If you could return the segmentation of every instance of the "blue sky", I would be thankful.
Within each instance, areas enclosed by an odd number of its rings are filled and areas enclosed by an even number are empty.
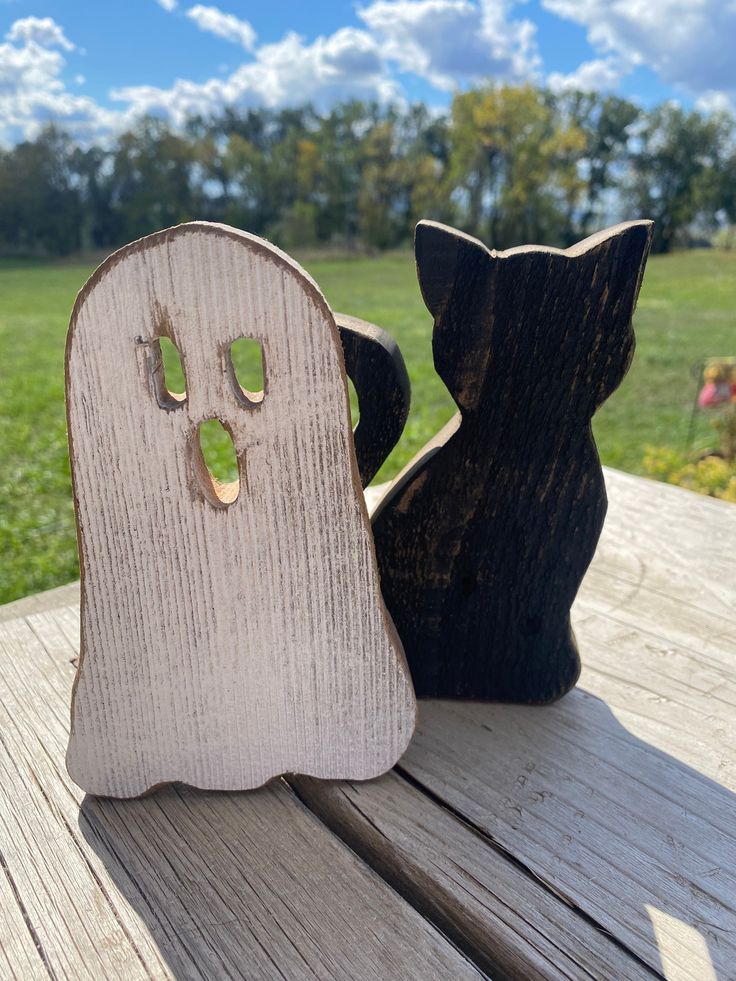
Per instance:
[[[0,0],[0,139],[5,145],[34,134],[44,121],[55,119],[84,139],[124,126],[150,111],[180,123],[188,113],[217,111],[227,105],[280,107],[310,101],[322,109],[351,95],[383,102],[422,100],[437,108],[448,105],[454,91],[488,80],[519,82],[529,80],[555,88],[574,87],[616,92],[646,105],[668,98],[707,109],[736,107],[736,0],[362,0],[356,3],[331,0],[274,0],[270,3],[221,0],[217,5],[179,0],[130,0],[100,4],[84,0]]]

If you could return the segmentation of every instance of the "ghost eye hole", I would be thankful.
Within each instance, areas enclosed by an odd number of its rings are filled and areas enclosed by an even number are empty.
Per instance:
[[[240,337],[231,343],[227,352],[227,367],[234,393],[239,403],[247,407],[253,407],[258,405],[263,401],[265,386],[265,378],[264,355],[262,346],[256,338]]]
[[[169,337],[162,336],[153,340],[150,345],[150,368],[155,396],[160,407],[169,410],[182,406],[186,401],[186,380],[181,355],[173,341]]]

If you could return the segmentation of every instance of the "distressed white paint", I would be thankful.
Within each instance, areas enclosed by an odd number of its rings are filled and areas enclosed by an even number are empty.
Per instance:
[[[292,260],[260,239],[222,226],[192,223],[142,239],[106,260],[81,293],[72,316],[67,351],[68,422],[82,566],[82,659],[73,701],[68,766],[73,779],[89,793],[132,797],[171,780],[211,789],[251,789],[286,771],[328,778],[368,779],[385,771],[401,756],[413,732],[416,705],[401,646],[382,602],[369,523],[357,476],[341,347],[332,315],[316,285]],[[240,466],[240,491],[234,503],[223,506],[198,459],[198,425],[217,417],[232,435]],[[259,340],[265,355],[265,396],[260,404],[246,405],[228,361],[229,345],[241,335]],[[172,411],[161,407],[155,395],[157,335],[169,333],[181,353],[187,384],[187,400]]]

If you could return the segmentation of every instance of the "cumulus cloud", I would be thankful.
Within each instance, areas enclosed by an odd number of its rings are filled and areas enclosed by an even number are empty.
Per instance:
[[[120,87],[109,94],[120,106],[116,109],[103,108],[90,98],[68,90],[62,78],[66,64],[62,51],[76,50],[59,25],[51,19],[27,18],[14,23],[0,47],[0,142],[10,143],[34,136],[45,122],[56,121],[82,139],[127,126],[146,113],[156,114],[179,126],[192,114],[210,115],[228,106],[280,108],[309,101],[322,111],[345,99],[354,98],[402,103],[404,92],[390,74],[378,39],[360,28],[344,28],[310,42],[292,32],[276,43],[260,45],[249,59],[227,75],[199,82],[179,78],[168,88],[145,85]],[[244,44],[253,44],[256,36],[248,24],[236,18],[221,20],[218,8],[195,6],[187,14],[199,26]],[[83,76],[76,74],[70,84],[82,84]]]
[[[696,96],[709,92],[728,93],[733,99],[736,95],[736,85],[733,68],[733,52],[736,35],[736,2],[732,0],[596,0],[540,0],[547,10],[586,27],[590,44],[601,54],[614,53],[634,65],[646,65],[655,71],[663,81]]]
[[[344,28],[327,37],[319,37],[309,45],[296,33],[290,33],[279,42],[262,46],[256,51],[254,60],[242,65],[225,78],[214,78],[200,84],[180,79],[167,89],[150,86],[134,86],[117,89],[110,94],[114,100],[128,104],[125,112],[127,119],[148,113],[166,116],[179,126],[189,114],[207,114],[231,105],[277,108],[311,101],[318,109],[328,108],[337,101],[352,98],[377,99],[382,102],[401,101],[401,89],[389,75],[382,57],[379,43],[366,32],[353,28]]]
[[[574,72],[566,73],[552,72],[547,79],[547,84],[555,92],[574,90],[587,92],[592,91],[610,92],[616,89],[622,77],[631,70],[631,64],[621,59],[613,57],[584,61]]]
[[[202,30],[213,34],[226,40],[240,44],[244,48],[249,51],[253,49],[257,35],[251,24],[231,14],[226,13],[213,6],[206,6],[197,4],[186,11],[186,16],[191,20]]]
[[[528,20],[511,18],[513,0],[482,0],[478,3],[467,0],[376,0],[358,11],[358,15],[381,44],[384,55],[402,70],[424,77],[439,89],[451,90],[463,82],[492,78],[518,81],[535,76],[540,64],[535,35],[536,27]]]
[[[41,18],[32,16],[15,21],[6,35],[6,40],[12,43],[18,43],[26,45],[33,43],[45,48],[59,47],[68,51],[74,50],[74,46],[66,37],[61,27],[54,22],[51,17]]]
[[[703,112],[708,113],[733,112],[736,105],[736,98],[732,93],[731,97],[722,91],[707,90],[697,99],[695,104],[697,109]]]
[[[358,12],[362,27],[347,27],[309,41],[292,32],[275,43],[258,45],[252,24],[214,6],[196,4],[185,11],[189,24],[247,50],[241,64],[201,83],[181,78],[168,86],[128,85],[109,93],[118,108],[103,108],[77,90],[84,77],[70,74],[71,92],[63,80],[68,52],[81,53],[52,18],[26,17],[15,21],[0,44],[0,141],[9,142],[32,136],[45,121],[53,120],[67,126],[79,139],[127,126],[146,113],[159,115],[180,126],[190,114],[210,115],[228,106],[280,108],[311,101],[320,111],[351,97],[388,103],[405,101],[399,71],[413,74],[446,91],[490,79],[516,82],[543,77],[534,24],[522,16],[524,0],[363,0]],[[709,110],[736,106],[736,89],[727,41],[736,36],[736,0],[539,0],[548,11],[585,26],[594,55],[571,73],[552,72],[546,81],[554,89],[615,90],[621,78],[641,64],[654,69],[662,80],[696,96],[698,107]],[[177,8],[179,0],[156,0],[168,12]]]
[[[94,133],[111,125],[113,114],[101,108],[90,98],[69,93],[60,77],[65,66],[65,59],[58,49],[74,50],[74,45],[66,38],[62,29],[50,18],[27,18],[14,22],[6,36],[6,41],[0,44],[0,142],[9,143],[33,137],[44,124],[52,121],[68,127],[78,134]]]

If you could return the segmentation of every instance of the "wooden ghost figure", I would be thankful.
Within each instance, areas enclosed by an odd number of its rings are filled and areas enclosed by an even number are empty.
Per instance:
[[[643,221],[615,226],[565,251],[531,246],[496,253],[465,234],[431,222],[419,223],[416,233],[417,269],[424,300],[434,318],[433,349],[435,366],[460,411],[396,479],[378,505],[373,522],[383,594],[403,641],[418,696],[546,703],[564,694],[578,680],[580,661],[570,623],[570,609],[602,529],[606,506],[603,476],[591,430],[591,416],[623,379],[635,348],[631,322],[650,242],[651,223]]]
[[[72,315],[67,344],[67,412],[82,575],[81,659],[74,691],[67,765],[74,780],[89,793],[117,797],[134,797],[173,780],[208,789],[248,789],[289,771],[329,778],[367,779],[390,769],[407,746],[415,722],[415,701],[402,647],[382,601],[371,532],[354,454],[343,360],[335,320],[317,286],[294,261],[261,239],[224,226],[197,222],[159,232],[122,249],[104,262],[80,293]],[[240,481],[225,487],[212,478],[201,453],[199,426],[210,418],[220,420],[235,446]],[[264,390],[254,395],[239,386],[230,347],[241,335],[259,341],[263,354]],[[186,394],[171,395],[165,381],[159,339],[165,336],[178,348],[186,378]]]

